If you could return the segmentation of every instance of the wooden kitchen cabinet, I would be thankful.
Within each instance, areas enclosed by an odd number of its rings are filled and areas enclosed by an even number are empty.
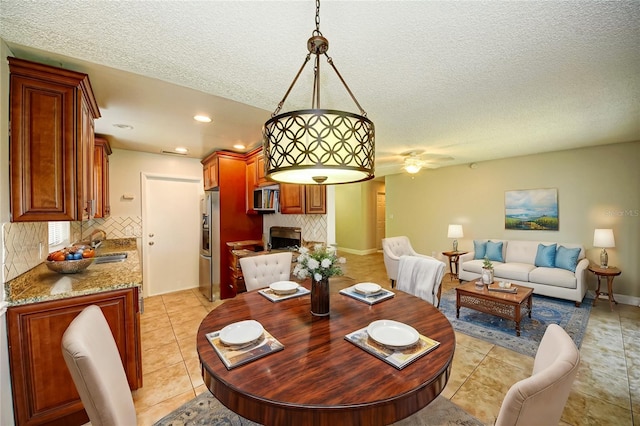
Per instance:
[[[71,321],[86,307],[94,304],[99,306],[106,318],[119,350],[130,388],[134,390],[142,386],[142,374],[138,288],[133,287],[113,291],[38,303],[10,307],[7,311],[7,322],[9,346],[9,358],[13,395],[15,421],[17,425],[62,424],[84,424],[88,418],[62,355],[61,344],[62,336]]]
[[[282,214],[326,214],[326,186],[322,185],[308,185],[286,184],[280,184],[280,209]]]
[[[96,201],[94,218],[103,218],[110,216],[109,181],[109,156],[112,152],[109,143],[105,138],[99,137],[95,137],[95,142],[93,163],[94,175],[94,193]]]
[[[10,81],[10,164],[11,222],[38,221],[61,221],[86,220],[92,217],[95,202],[93,180],[94,138],[94,120],[101,116],[92,90],[88,75],[15,58],[9,57]]]
[[[265,174],[263,148],[261,146],[251,151],[246,154],[246,163],[247,167],[246,174],[247,202],[247,213],[254,214],[258,212],[255,208],[254,197],[254,190],[267,185],[273,185],[275,182],[268,181]]]
[[[203,172],[204,190],[211,190],[218,187],[218,157],[213,153],[201,161],[203,165]]]

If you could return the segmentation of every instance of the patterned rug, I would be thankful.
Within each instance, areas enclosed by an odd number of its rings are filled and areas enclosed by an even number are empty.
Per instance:
[[[593,299],[585,298],[580,307],[576,307],[574,302],[538,295],[533,295],[533,302],[532,319],[525,315],[521,321],[521,337],[516,336],[515,322],[463,307],[460,310],[460,318],[456,319],[456,301],[455,288],[443,293],[440,309],[452,324],[455,330],[460,332],[529,356],[534,357],[547,325],[554,323],[560,325],[572,338],[579,349],[581,345],[591,310]]]
[[[208,392],[204,392],[157,422],[154,426],[195,426],[199,425],[222,426],[259,426],[258,424],[240,416],[229,410]],[[456,425],[465,426],[480,426],[482,423],[445,398],[439,395],[431,404],[409,417],[394,424],[396,426]]]

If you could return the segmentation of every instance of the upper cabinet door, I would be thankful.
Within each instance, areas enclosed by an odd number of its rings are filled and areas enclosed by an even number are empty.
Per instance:
[[[305,214],[305,185],[289,184],[280,183],[280,209],[282,214]]]
[[[14,58],[9,58],[10,76],[10,117],[11,121],[10,158],[11,221],[68,221],[88,219],[92,215],[93,191],[93,120],[100,115],[87,75]]]
[[[110,213],[109,184],[109,156],[112,152],[109,144],[106,139],[99,137],[95,137],[94,158],[94,194],[96,201],[94,218],[101,218],[108,217]]]
[[[326,214],[326,185],[306,185],[306,198],[305,202],[306,206],[306,214]]]
[[[201,161],[203,165],[203,174],[204,190],[210,190],[214,189],[218,187],[218,156],[214,153]]]

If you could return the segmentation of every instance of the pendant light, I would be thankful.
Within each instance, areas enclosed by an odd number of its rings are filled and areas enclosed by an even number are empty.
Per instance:
[[[340,184],[370,180],[374,177],[375,146],[375,132],[373,122],[366,117],[366,113],[362,108],[338,71],[331,57],[327,55],[328,41],[320,31],[320,20],[319,16],[320,2],[316,0],[315,29],[307,42],[308,54],[286,93],[269,120],[263,125],[263,143],[266,173],[267,178],[281,183],[312,184]],[[320,55],[324,55],[360,111],[360,114],[320,108]],[[311,109],[297,110],[280,114],[280,110],[312,54],[315,55],[314,78]]]

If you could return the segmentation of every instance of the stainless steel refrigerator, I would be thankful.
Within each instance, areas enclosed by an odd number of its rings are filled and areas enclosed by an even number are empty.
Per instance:
[[[221,265],[220,240],[220,214],[219,191],[205,191],[205,194],[201,201],[201,216],[202,220],[201,231],[200,253],[199,266],[199,287],[201,292],[211,301],[215,301],[215,295],[220,293],[220,269]]]

